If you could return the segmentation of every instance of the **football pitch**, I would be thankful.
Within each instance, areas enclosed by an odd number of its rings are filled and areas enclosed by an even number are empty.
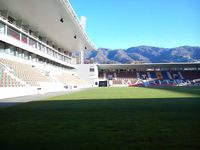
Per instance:
[[[135,149],[138,150],[155,150],[159,149],[168,150],[200,150],[200,87],[163,87],[157,88],[127,87],[125,88],[97,88],[80,91],[61,96],[51,98],[47,100],[30,102],[17,105],[5,108],[0,108],[0,148],[3,150],[15,149],[24,150],[73,150],[119,150]]]

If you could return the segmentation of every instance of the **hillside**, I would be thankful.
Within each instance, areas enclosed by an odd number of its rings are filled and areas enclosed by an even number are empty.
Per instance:
[[[85,59],[86,63],[90,61],[101,64],[110,63],[118,63],[127,64],[136,62],[155,63],[179,62],[195,62],[200,61],[200,47],[182,46],[183,47],[171,48],[163,48],[147,46],[139,46],[137,47],[132,47],[125,50],[126,49],[116,49],[114,50],[110,49],[100,48],[96,51],[90,51],[85,54]]]

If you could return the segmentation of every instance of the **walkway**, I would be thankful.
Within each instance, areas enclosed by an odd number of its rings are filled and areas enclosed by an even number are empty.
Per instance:
[[[78,90],[68,91],[58,92],[46,93],[44,94],[32,95],[17,97],[2,99],[0,99],[0,108],[3,107],[7,107],[15,105],[22,103],[33,101],[47,100],[48,98],[57,96],[64,95],[69,93],[76,92],[84,89],[80,89]]]

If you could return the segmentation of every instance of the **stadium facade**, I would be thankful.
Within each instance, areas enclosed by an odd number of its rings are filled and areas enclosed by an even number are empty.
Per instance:
[[[61,88],[56,88],[59,80],[62,87],[64,84],[66,89],[77,87],[81,82],[78,77],[75,70],[77,69],[76,60],[72,58],[72,53],[78,51],[81,55],[81,62],[83,62],[83,54],[85,50],[95,49],[94,44],[89,39],[75,12],[70,4],[68,0],[14,0],[0,0],[0,69],[1,77],[0,84],[2,93],[9,93],[13,90],[22,88],[23,93],[21,93],[17,90],[17,93],[14,92],[12,96],[16,96],[26,94],[34,94],[39,91],[34,89],[45,89],[43,92],[62,90]],[[66,82],[69,80],[73,80],[68,83]]]

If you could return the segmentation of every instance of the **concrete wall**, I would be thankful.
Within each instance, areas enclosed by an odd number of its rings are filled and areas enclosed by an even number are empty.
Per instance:
[[[87,81],[93,86],[95,86],[95,82],[98,81],[98,68],[96,64],[79,64],[78,66],[77,73],[79,77]]]
[[[68,90],[63,87],[59,86],[52,86],[52,83],[50,87],[49,85],[51,84],[44,84],[39,87],[0,87],[0,99],[15,97],[31,95],[44,94],[44,93],[55,92],[66,91]]]

